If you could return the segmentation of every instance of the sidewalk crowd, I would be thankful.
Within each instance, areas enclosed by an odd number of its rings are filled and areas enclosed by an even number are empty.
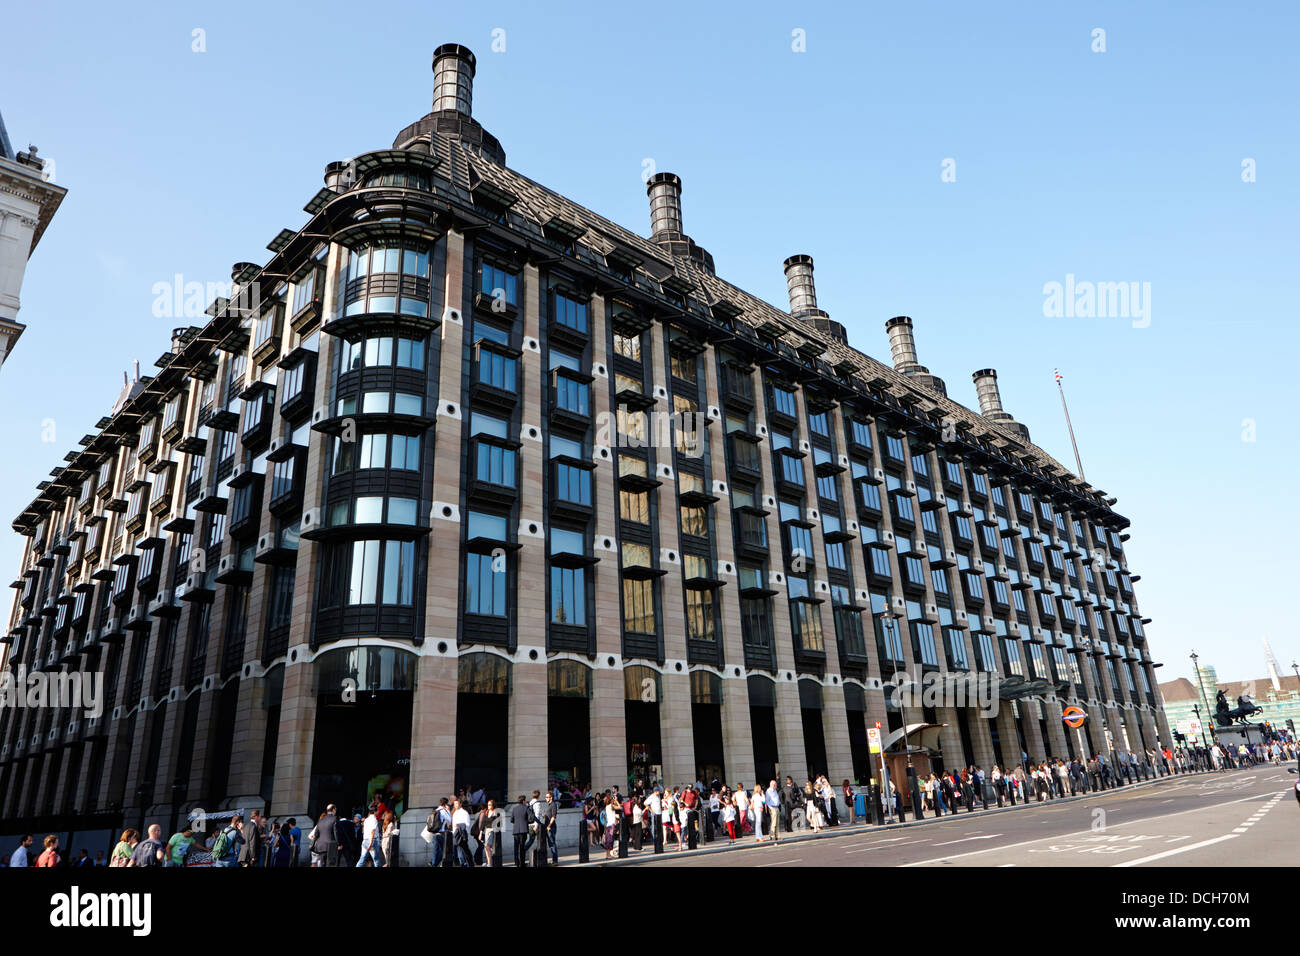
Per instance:
[[[730,787],[716,780],[668,787],[658,785],[624,794],[617,785],[600,792],[580,788],[534,791],[505,807],[474,786],[442,799],[426,819],[419,836],[432,850],[431,866],[504,866],[507,823],[513,844],[510,862],[517,867],[559,865],[559,809],[582,808],[579,860],[604,852],[605,860],[654,844],[655,852],[695,850],[701,841],[778,842],[781,833],[821,832],[827,828],[859,823],[858,790],[846,778],[836,787],[824,774],[799,786],[788,774],[783,782]],[[347,818],[329,803],[306,836],[294,818],[270,821],[254,810],[246,822],[240,814],[201,831],[186,823],[164,843],[161,824],[124,831],[111,853],[61,855],[58,836],[47,835],[38,849],[30,833],[0,859],[7,867],[148,867],[152,866],[283,867],[386,867],[399,865],[398,815],[377,796],[364,813]],[[1279,766],[1300,756],[1300,747],[1289,741],[1233,747],[1218,744],[1093,754],[1088,760],[1055,758],[1035,763],[1022,753],[1022,762],[1005,770],[995,764],[987,773],[979,766],[934,771],[916,781],[922,812],[940,815],[1076,796],[1176,774],[1227,770],[1267,763]],[[889,789],[893,815],[903,818],[911,810],[912,798],[891,779]]]

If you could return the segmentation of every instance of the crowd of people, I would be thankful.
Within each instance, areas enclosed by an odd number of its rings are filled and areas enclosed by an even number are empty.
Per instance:
[[[847,779],[835,786],[824,774],[799,785],[787,774],[784,783],[727,786],[717,780],[669,787],[657,785],[621,793],[618,785],[602,791],[555,785],[501,806],[480,787],[469,787],[441,800],[427,818],[419,836],[432,848],[430,866],[504,866],[503,840],[508,822],[513,844],[512,864],[517,867],[559,865],[559,808],[582,808],[581,857],[603,852],[606,859],[653,844],[657,850],[680,851],[697,848],[699,840],[776,842],[782,832],[820,831],[858,822],[857,791]],[[38,849],[31,833],[2,861],[10,867],[132,867],[206,865],[221,867],[388,867],[398,865],[399,814],[377,795],[364,814],[342,815],[331,802],[305,835],[295,818],[268,820],[255,809],[246,821],[241,814],[198,828],[187,822],[165,842],[160,824],[124,831],[111,853],[62,855],[58,835],[47,835]],[[1034,762],[1023,752],[1021,762],[1005,769],[995,764],[988,772],[978,765],[919,774],[915,788],[923,812],[939,815],[1082,795],[1169,775],[1200,771],[1220,771],[1266,763],[1278,766],[1300,757],[1300,747],[1287,740],[1232,746],[1195,742],[1136,753],[1125,750]],[[886,811],[902,817],[913,803],[910,780],[890,781]]]

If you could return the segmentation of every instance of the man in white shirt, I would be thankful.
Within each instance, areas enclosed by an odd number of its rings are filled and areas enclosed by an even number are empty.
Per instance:
[[[368,856],[369,856],[374,867],[382,866],[381,859],[379,824],[378,819],[372,807],[364,822],[361,852],[356,866],[359,868],[364,867]]]
[[[657,785],[645,800],[645,807],[650,816],[650,823],[652,835],[652,840],[662,840],[662,790]]]
[[[13,852],[10,858],[9,863],[10,868],[19,867],[27,867],[29,863],[28,848],[33,844],[33,835],[27,834],[23,838],[21,843]]]

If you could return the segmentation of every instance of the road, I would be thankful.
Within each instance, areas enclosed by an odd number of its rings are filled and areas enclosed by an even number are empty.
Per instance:
[[[723,852],[642,856],[633,866],[875,867],[888,866],[947,867],[1103,866],[1136,867],[1250,865],[1255,866],[1292,866],[1298,858],[1300,815],[1292,787],[1297,778],[1282,768],[1262,766],[1220,774],[1169,778],[1145,787],[1099,794],[1055,804],[1050,802],[1002,812],[976,812],[900,828],[862,830],[840,835],[830,830],[810,839],[742,847]]]

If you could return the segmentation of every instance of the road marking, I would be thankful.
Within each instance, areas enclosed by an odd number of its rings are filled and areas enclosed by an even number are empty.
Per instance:
[[[1014,863],[999,864],[999,868],[1015,867],[1018,865]]]
[[[928,841],[922,840],[914,840],[903,843],[897,843],[892,846],[886,847],[868,847],[861,849],[846,850],[846,855],[850,855],[863,852],[868,852],[873,849],[882,848],[889,848],[891,849],[897,846],[903,846],[918,843],[925,843]]]
[[[767,867],[791,864],[801,862],[800,858],[790,860],[778,861],[763,864],[759,864],[760,868]]]
[[[845,850],[857,847],[868,847],[877,845],[898,842],[907,838],[902,836],[878,841],[871,843],[850,844],[844,847]]]
[[[1090,831],[1078,831],[1073,834],[1061,834],[1032,839],[1013,844],[970,851],[945,857],[900,864],[900,868],[923,866],[932,863],[949,862],[954,859],[997,851],[1003,851],[1042,842],[1066,840],[1073,836],[1090,835]],[[1258,794],[1152,817],[1146,817],[1140,820],[1130,821],[1108,825],[1111,829],[1175,817],[1191,813],[1197,813],[1229,806],[1235,804],[1259,799],[1265,795]]]
[[[990,834],[992,835],[978,836],[974,836],[952,841],[948,841],[944,843],[932,844],[937,847],[975,840],[982,840],[991,839],[1001,835],[1002,834]]]
[[[1237,837],[1236,832],[1216,838],[1169,850],[1139,859],[1127,861],[1114,865],[1118,868],[1131,867],[1223,842]]]

